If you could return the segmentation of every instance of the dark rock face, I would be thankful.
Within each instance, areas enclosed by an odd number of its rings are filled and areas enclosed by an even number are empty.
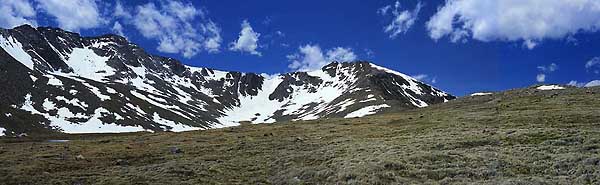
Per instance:
[[[88,37],[54,28],[41,27],[37,28],[26,25],[10,29],[0,29],[0,86],[5,87],[0,93],[0,135],[17,135],[21,133],[38,133],[59,132],[78,133],[101,132],[162,131],[180,131],[238,125],[242,120],[256,123],[295,120],[303,120],[332,117],[349,117],[360,116],[397,109],[409,109],[447,101],[455,97],[400,73],[383,68],[367,62],[341,63],[331,63],[320,70],[308,72],[297,72],[273,76],[245,73],[220,71],[212,69],[186,66],[175,59],[152,55],[120,36],[108,34],[97,37]]]

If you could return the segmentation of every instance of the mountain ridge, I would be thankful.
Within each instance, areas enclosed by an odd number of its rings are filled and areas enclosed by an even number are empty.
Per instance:
[[[447,101],[455,97],[406,75],[365,61],[349,63],[332,62],[319,70],[304,72],[294,72],[276,75],[222,71],[208,68],[188,66],[175,59],[146,53],[144,49],[128,41],[123,37],[108,33],[98,37],[82,37],[78,34],[54,28],[44,27],[35,28],[25,25],[9,29],[0,29],[0,70],[5,80],[0,82],[1,86],[12,87],[11,91],[0,92],[0,97],[7,99],[0,106],[0,128],[4,128],[7,135],[23,133],[50,132],[84,133],[97,132],[146,131],[181,131],[222,127],[239,125],[242,120],[256,123],[336,117],[359,117],[388,110],[409,109]]]

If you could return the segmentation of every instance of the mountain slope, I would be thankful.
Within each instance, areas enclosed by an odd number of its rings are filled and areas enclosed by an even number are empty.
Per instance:
[[[138,46],[117,35],[105,35],[97,37],[83,37],[78,34],[47,27],[34,28],[26,25],[0,31],[0,86],[7,87],[7,91],[0,91],[0,114],[0,126],[8,136],[23,133],[54,132],[81,133],[147,131],[183,131],[239,125],[239,121],[250,121],[256,123],[338,117],[358,117],[385,111],[421,107],[450,100],[454,97],[408,76],[367,62],[341,63],[334,62],[316,71],[271,75],[222,71],[205,68],[187,66],[174,59],[148,54]]]

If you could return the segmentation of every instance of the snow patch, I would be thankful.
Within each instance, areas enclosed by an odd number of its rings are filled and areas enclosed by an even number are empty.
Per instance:
[[[144,127],[138,126],[126,126],[118,125],[113,123],[109,123],[105,124],[100,118],[110,114],[110,112],[104,108],[100,107],[94,111],[94,115],[87,121],[81,124],[63,123],[56,125],[59,127],[66,133],[113,133],[132,132],[136,132],[145,131]]]
[[[68,104],[75,106],[77,106],[83,109],[85,111],[88,106],[85,102],[81,101],[76,98],[69,100],[66,98],[62,96],[57,96],[55,100],[64,101]]]
[[[106,87],[107,92],[111,94],[115,94],[118,92],[112,88],[108,87]]]
[[[162,118],[159,114],[155,112],[153,115],[153,121],[160,124],[165,126],[166,127],[162,127],[166,130],[177,132],[188,131],[195,130],[199,130],[202,128],[199,128],[187,126],[183,124],[177,124],[176,122]],[[169,130],[166,126],[171,127]]]
[[[384,108],[390,107],[390,106],[386,104],[381,104],[383,105],[377,105],[364,107],[360,109],[350,113],[343,118],[351,118],[362,117],[368,115],[375,114],[377,110]]]
[[[80,82],[85,86],[102,101],[111,100],[111,97],[107,95],[102,94],[102,93],[99,88],[95,87],[88,83],[83,81]]]
[[[1,127],[0,128],[0,136],[5,136],[6,129],[5,129]]]
[[[556,85],[543,85],[538,87],[535,89],[542,90],[561,90],[566,88]]]
[[[32,61],[32,57],[25,51],[23,49],[23,45],[16,39],[10,36],[6,39],[5,37],[0,35],[0,47],[1,47],[9,54],[15,59],[30,69],[33,70],[34,66],[34,62]]]
[[[73,69],[74,73],[79,76],[84,77],[89,79],[98,80],[103,79],[107,76],[115,75],[115,69],[109,66],[107,62],[110,57],[105,57],[97,55],[91,48],[73,48],[73,51],[69,54],[65,63]]]
[[[31,94],[27,94],[25,97],[25,101],[21,108],[23,110],[31,112],[33,114],[38,114],[43,116],[50,121],[50,126],[62,129],[66,133],[111,133],[130,132],[134,132],[145,131],[144,127],[138,126],[125,126],[109,123],[105,124],[99,119],[104,116],[111,115],[109,111],[103,108],[99,108],[95,110],[94,114],[86,121],[82,123],[74,123],[67,120],[70,118],[76,118],[87,119],[88,117],[80,113],[76,114],[76,115],[69,111],[69,109],[63,107],[59,109],[56,116],[52,116],[47,113],[40,112],[33,107],[34,102],[31,101]],[[43,104],[44,110],[55,110],[54,104],[47,99],[45,99]]]
[[[266,78],[263,83],[263,87],[256,96],[243,96],[238,93],[240,101],[239,106],[234,107],[227,109],[223,112],[225,116],[218,118],[218,120],[221,125],[214,125],[214,127],[219,128],[224,127],[235,126],[239,125],[239,121],[250,121],[263,122],[270,123],[275,121],[274,119],[270,119],[274,112],[280,109],[284,102],[273,101],[269,100],[269,96],[277,87],[283,80],[279,77],[272,78]]]
[[[494,93],[482,92],[477,92],[479,93],[474,93],[469,96],[484,96],[491,95]]]
[[[59,86],[63,86],[63,84],[61,80],[51,75],[43,75],[48,78],[49,78],[48,83],[46,84],[50,85]]]

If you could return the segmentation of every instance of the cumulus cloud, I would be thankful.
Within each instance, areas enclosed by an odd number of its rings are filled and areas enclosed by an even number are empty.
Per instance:
[[[255,32],[248,21],[244,20],[241,25],[241,30],[238,39],[230,44],[231,45],[229,49],[233,51],[247,52],[254,55],[261,56],[261,53],[255,50],[258,48],[258,43],[260,35],[260,33]]]
[[[540,72],[536,77],[536,81],[541,83],[544,82],[545,82],[546,76],[547,73],[551,73],[559,69],[558,65],[554,63],[552,63],[546,66],[537,66],[538,71]]]
[[[375,56],[375,52],[373,50],[366,48],[365,47],[364,51],[367,57],[369,58],[373,58]]]
[[[425,74],[419,74],[411,76],[413,78],[419,81],[425,82],[426,81],[431,82],[429,83],[435,84],[437,81],[437,77],[433,76],[435,77],[430,77],[429,75]]]
[[[24,24],[37,25],[36,20],[35,22],[36,12],[33,6],[29,1],[17,0],[2,0],[0,3],[0,27],[7,28],[12,28]]]
[[[537,69],[543,72],[553,72],[557,70],[558,70],[558,65],[554,63],[549,64],[551,65],[545,66],[540,66],[536,67],[539,68]]]
[[[291,63],[287,66],[291,69],[297,71],[308,71],[317,70],[321,68],[329,63],[334,61],[341,62],[347,62],[356,61],[357,57],[352,50],[353,49],[348,48],[338,47],[327,50],[324,54],[320,47],[321,46],[307,44],[307,45],[299,47],[299,53],[286,56]]]
[[[413,26],[417,19],[420,10],[423,6],[420,1],[413,10],[400,10],[401,6],[399,1],[396,1],[395,6],[388,5],[377,10],[378,14],[386,17],[392,8],[391,14],[393,18],[392,22],[384,28],[384,32],[390,34],[390,38],[396,38],[400,34],[404,34]]]
[[[122,5],[121,1],[116,1],[114,11],[112,15],[115,17],[129,19],[132,17],[131,13],[125,10],[126,8]]]
[[[81,29],[86,29],[95,28],[103,25],[107,23],[107,20],[103,18],[99,10],[99,7],[95,0],[37,0],[39,6],[43,11],[49,15],[54,17],[61,28],[71,31],[78,31]]]
[[[545,82],[546,76],[545,74],[537,74],[536,79],[536,81],[541,83],[544,82]]]
[[[423,80],[424,80],[429,76],[426,74],[416,74],[418,75],[413,75],[412,78],[414,78],[420,81]]]
[[[115,34],[125,37],[123,30],[123,26],[119,23],[121,22],[115,21],[115,23],[113,25],[112,30]]]
[[[221,41],[220,30],[216,24],[210,20],[202,21],[201,20],[205,13],[195,8],[192,4],[186,4],[175,1],[161,1],[158,5],[152,2],[142,5],[137,6],[135,15],[132,15],[132,22],[136,29],[146,38],[155,39],[159,41],[157,50],[167,53],[177,53],[182,54],[185,58],[190,58],[194,56],[199,52],[203,50],[210,52],[218,52],[220,47]],[[124,14],[125,18],[128,15]]]
[[[340,62],[350,62],[356,60],[357,56],[354,53],[351,48],[335,47],[335,48],[328,50],[326,54],[326,60],[329,62],[335,61]]]
[[[600,74],[600,57],[595,57],[593,58],[587,62],[586,62],[585,66],[586,70],[590,71],[596,74]]]
[[[202,33],[206,34],[203,44],[205,49],[210,53],[214,53],[219,52],[219,49],[222,42],[222,38],[220,34],[221,30],[214,22],[210,21],[206,23],[201,25]]]
[[[436,40],[448,36],[452,42],[463,42],[470,38],[481,41],[522,41],[525,47],[532,49],[545,39],[559,39],[566,38],[580,32],[597,32],[600,24],[600,1],[594,0],[577,0],[573,1],[557,0],[505,0],[501,1],[493,0],[449,0],[430,18],[426,26],[432,39]]]

